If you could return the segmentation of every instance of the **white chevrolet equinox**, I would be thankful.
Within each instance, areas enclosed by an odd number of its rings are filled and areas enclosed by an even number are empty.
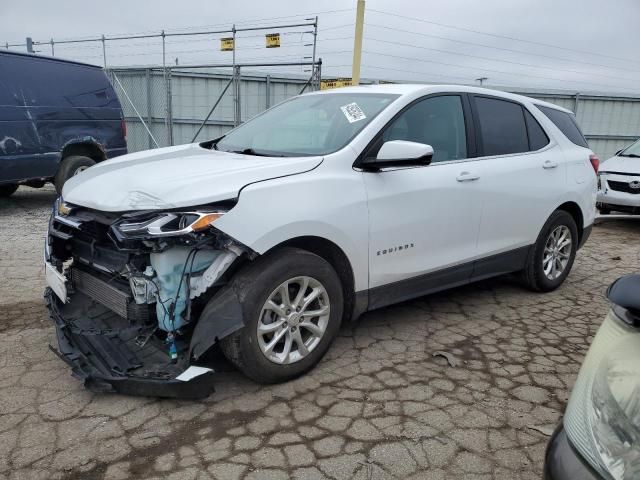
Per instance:
[[[547,292],[560,286],[569,274],[577,251],[589,235],[594,218],[598,160],[589,149],[570,111],[530,98],[480,88],[453,86],[386,85],[356,87],[306,94],[285,101],[213,141],[131,154],[99,164],[69,180],[53,209],[45,251],[48,308],[57,328],[58,347],[51,347],[92,390],[191,398],[210,394],[215,374],[206,353],[218,344],[227,358],[248,376],[260,382],[282,382],[312,369],[326,352],[344,320],[373,309],[500,274],[519,272],[530,289]]]

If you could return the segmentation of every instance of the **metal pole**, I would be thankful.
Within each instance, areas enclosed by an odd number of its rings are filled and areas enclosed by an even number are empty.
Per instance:
[[[102,34],[101,41],[102,41],[103,59],[104,66],[105,68],[107,67],[106,54],[106,45],[105,38],[104,34]]]
[[[51,55],[54,56],[55,56],[54,45],[54,41],[52,37],[50,41],[51,49]]]
[[[302,89],[300,90],[299,95],[301,95],[313,81],[314,79],[314,73],[312,68],[312,72],[311,75],[307,81],[304,85]]]
[[[270,108],[271,100],[271,76],[267,74],[266,79],[266,106],[265,104],[266,109]]]
[[[236,89],[236,106],[235,104],[236,109],[234,117],[234,126],[238,126],[242,122],[241,117],[241,93],[240,84],[241,76],[240,66],[236,65],[234,72],[235,81]]]
[[[352,69],[352,85],[359,85],[362,47],[363,28],[364,24],[365,0],[357,0],[356,20],[355,27],[354,45]]]
[[[233,90],[234,98],[233,96],[234,108],[234,127],[239,124],[238,115],[238,100],[239,102],[238,93],[237,71],[236,68],[236,27],[233,23],[232,30],[232,39],[233,44],[232,57],[232,70],[233,74],[232,78],[233,82]]]
[[[167,93],[168,97],[167,102],[168,113],[169,139],[169,145],[172,146],[174,145],[173,130],[172,102],[172,71],[169,67],[167,74],[167,87],[168,85]]]
[[[159,149],[159,145],[149,128],[140,114],[124,88],[121,83],[119,79],[115,73],[113,73],[113,77],[123,93],[125,97],[133,109],[137,116],[140,120],[150,137]]]
[[[165,133],[168,138],[169,124],[169,89],[167,77],[166,60],[166,49],[165,32],[163,29],[161,33],[162,43],[162,54],[163,76],[163,82],[165,90],[165,102],[164,115]]]
[[[233,82],[233,76],[226,85],[215,103],[202,123],[191,141],[193,143],[209,119],[213,112],[217,107],[221,101],[224,95],[230,86]]]
[[[9,50],[9,45],[7,41],[5,44],[7,50]]]
[[[317,42],[318,22],[318,16],[315,16],[314,26],[313,39],[313,43],[312,64],[313,62],[312,69],[312,79],[316,73],[316,46]]]
[[[147,121],[150,126],[152,125],[152,120],[151,97],[151,72],[148,67],[146,70],[146,92],[147,114]],[[149,139],[148,145],[150,149],[153,148],[152,142],[150,137]]]

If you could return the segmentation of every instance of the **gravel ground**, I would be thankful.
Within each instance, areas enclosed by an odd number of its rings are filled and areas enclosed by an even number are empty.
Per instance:
[[[42,243],[54,190],[22,188],[12,198],[0,200],[0,330],[3,334],[0,351],[0,479],[115,479],[140,478],[199,479],[387,479],[540,479],[547,432],[557,425],[585,352],[608,307],[603,295],[606,286],[617,277],[635,270],[640,259],[640,222],[611,221],[595,227],[591,240],[578,255],[574,269],[564,286],[551,294],[533,294],[521,288],[513,278],[505,277],[423,298],[367,314],[356,323],[343,326],[339,337],[320,366],[304,377],[280,386],[260,386],[233,371],[221,372],[216,393],[204,401],[173,401],[88,393],[71,375],[68,368],[46,348],[54,336],[43,305]],[[460,363],[452,368],[444,358],[431,356],[436,351],[451,352]]]

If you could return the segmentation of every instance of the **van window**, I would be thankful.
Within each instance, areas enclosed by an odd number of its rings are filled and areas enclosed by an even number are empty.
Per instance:
[[[492,98],[482,97],[475,97],[475,102],[479,123],[480,137],[483,149],[482,155],[487,156],[510,154],[529,151],[529,144],[526,124],[522,106],[514,102]]]
[[[574,115],[552,108],[539,105],[535,106],[550,119],[572,143],[582,147],[589,148],[586,140],[579,128]]]
[[[529,111],[525,109],[525,117],[527,128],[528,135],[529,139],[529,148],[532,152],[540,149],[544,147],[549,144],[549,139],[545,132],[538,122]]]
[[[394,140],[406,140],[431,145],[434,151],[432,162],[436,162],[461,159],[467,158],[467,150],[466,131],[461,97],[457,95],[443,95],[424,99],[411,106],[399,115],[385,130],[382,135],[382,139],[378,146],[378,150],[384,142]],[[370,152],[375,156],[376,152]]]

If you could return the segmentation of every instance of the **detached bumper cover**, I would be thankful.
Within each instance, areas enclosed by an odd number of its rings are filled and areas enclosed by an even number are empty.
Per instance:
[[[58,349],[50,345],[50,349],[62,360],[70,366],[75,377],[82,381],[85,387],[93,391],[159,397],[194,399],[208,397],[214,390],[213,386],[214,374],[212,370],[185,381],[175,378],[188,368],[188,364],[171,364],[166,353],[151,345],[135,348],[135,341],[139,334],[139,329],[135,328],[112,329],[103,323],[104,316],[99,315],[88,320],[94,323],[98,322],[95,328],[86,330],[79,329],[64,319],[60,304],[51,289],[45,290],[45,300],[52,320],[56,327]]]
[[[555,431],[551,438],[546,450],[544,468],[544,480],[607,480],[596,472],[576,451],[571,444],[561,424]]]

